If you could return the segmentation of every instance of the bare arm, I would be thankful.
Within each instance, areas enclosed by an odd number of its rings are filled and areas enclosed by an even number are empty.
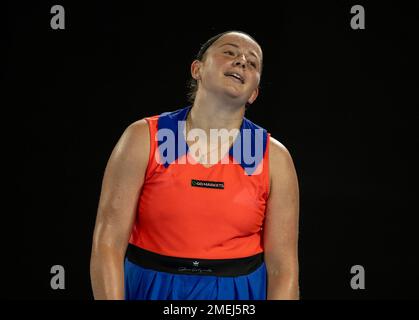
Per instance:
[[[115,147],[108,161],[104,174],[93,239],[90,267],[91,280],[93,292],[95,299],[124,299],[124,274],[123,270],[124,258],[136,213],[138,199],[144,179],[144,175],[147,167],[150,147],[148,125],[144,118],[130,125],[124,132]]]
[[[267,268],[268,282],[268,287],[267,300],[294,300],[299,299],[299,280],[298,247],[299,194],[297,177],[291,156],[285,147],[275,139],[271,137],[270,146],[270,171],[271,185],[269,198],[267,208],[264,232],[265,260]]]

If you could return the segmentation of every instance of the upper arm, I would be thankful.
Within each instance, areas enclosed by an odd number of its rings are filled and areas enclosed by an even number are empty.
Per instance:
[[[281,271],[296,272],[298,268],[298,230],[299,208],[299,196],[297,176],[291,156],[286,148],[279,142],[275,139],[271,137],[270,142],[269,164],[270,170],[270,191],[267,206],[264,230],[264,246],[266,263],[269,272],[275,274]]]
[[[143,119],[135,122],[126,128],[113,150],[107,164],[103,178],[96,223],[94,235],[94,244],[104,244],[114,248],[124,250],[128,242],[132,227],[135,218],[138,199],[143,182],[148,163],[150,148],[150,141],[148,125],[145,119]]]

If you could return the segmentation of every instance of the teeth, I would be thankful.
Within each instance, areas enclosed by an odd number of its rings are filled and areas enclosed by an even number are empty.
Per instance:
[[[232,74],[232,75],[240,79],[241,80],[242,80],[241,76],[235,73]]]
[[[235,73],[232,73],[227,75],[233,76],[238,79],[242,82],[243,82],[243,80],[241,76],[239,74]]]

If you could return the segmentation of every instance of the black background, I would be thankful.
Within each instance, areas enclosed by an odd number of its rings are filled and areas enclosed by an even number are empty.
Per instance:
[[[418,83],[415,62],[419,56],[416,51],[418,10],[398,2],[307,1],[253,2],[173,2],[131,3],[95,1],[60,1],[7,2],[2,51],[7,53],[2,75],[5,82],[2,107],[5,185],[2,226],[4,239],[2,297],[17,299],[92,299],[89,272],[91,243],[103,172],[113,147],[126,127],[137,119],[186,106],[186,85],[189,78],[189,66],[202,43],[217,33],[233,29],[247,32],[256,38],[264,50],[264,67],[259,98],[246,113],[246,117],[265,128],[291,151],[299,177],[301,202],[300,221],[300,283],[302,299],[363,299],[418,298],[417,216],[415,166]],[[50,268],[57,264],[64,266],[66,273],[66,289],[53,291],[50,286]],[[352,290],[350,268],[358,263],[366,269],[366,290]],[[366,30],[352,30],[350,7],[362,3],[366,14]],[[65,30],[51,30],[51,7],[57,3],[65,7]]]

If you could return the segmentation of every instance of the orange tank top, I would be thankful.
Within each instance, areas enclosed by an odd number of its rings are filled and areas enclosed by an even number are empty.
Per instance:
[[[130,243],[146,250],[163,255],[188,258],[216,259],[240,258],[257,254],[263,251],[262,231],[269,192],[269,133],[264,129],[244,117],[238,134],[228,153],[228,163],[219,162],[207,168],[198,162],[189,161],[188,155],[189,149],[183,134],[184,123],[191,107],[177,110],[146,118],[150,133],[150,155],[143,185],[139,197],[137,214],[130,239]]]

